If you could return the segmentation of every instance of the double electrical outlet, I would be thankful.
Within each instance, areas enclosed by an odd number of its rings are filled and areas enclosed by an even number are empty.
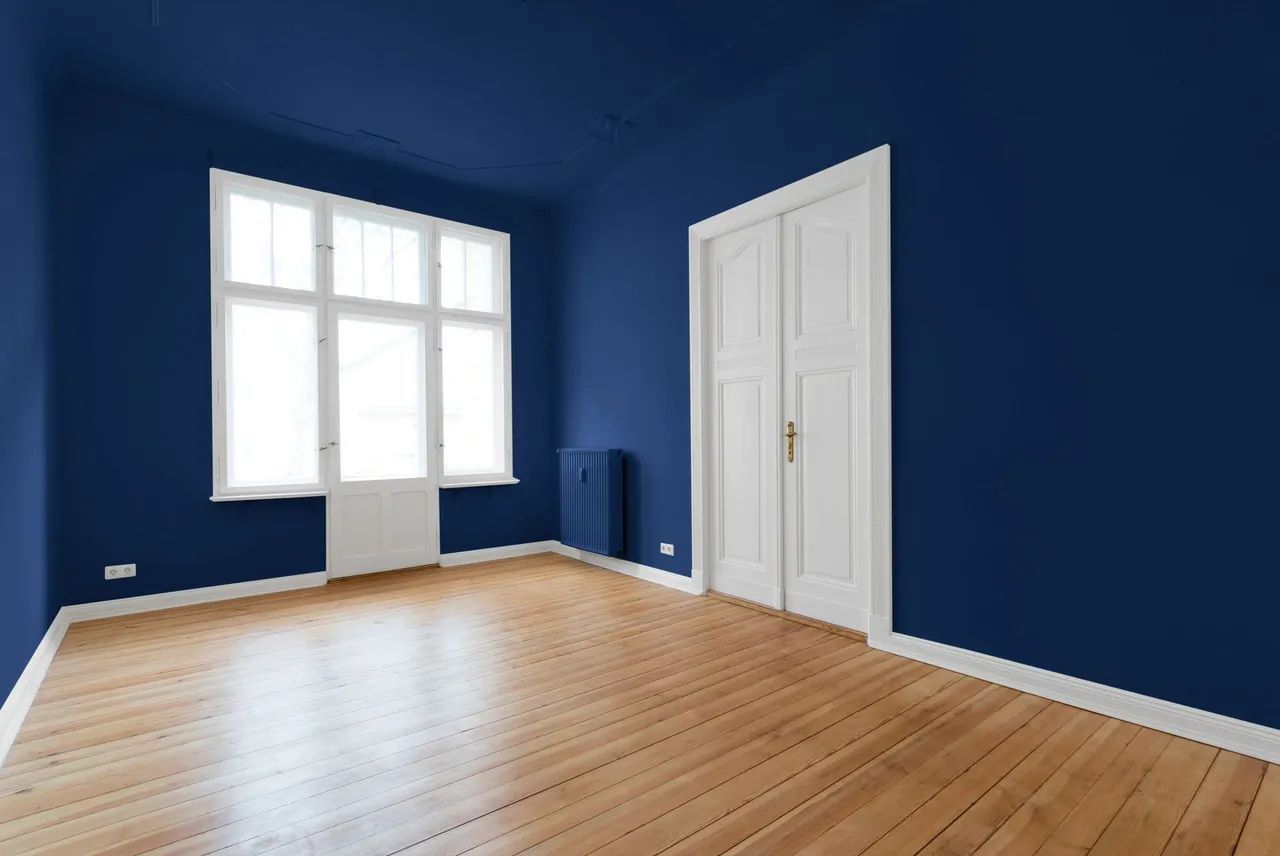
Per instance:
[[[127,578],[136,576],[137,570],[135,563],[106,566],[104,577],[108,580]]]

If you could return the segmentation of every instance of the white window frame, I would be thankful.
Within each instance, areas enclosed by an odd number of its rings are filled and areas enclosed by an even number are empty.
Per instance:
[[[435,386],[428,391],[430,417],[436,426],[437,446],[429,460],[441,488],[514,484],[512,389],[512,345],[510,303],[510,235],[506,233],[218,169],[210,169],[210,264],[212,451],[212,501],[232,501],[327,495],[329,487],[340,475],[332,455],[324,454],[338,434],[333,369],[326,350],[331,320],[338,313],[366,313],[421,321],[435,331],[435,354],[428,354],[427,377]],[[227,485],[226,319],[223,308],[228,297],[305,305],[315,308],[318,326],[317,379],[320,439],[318,481],[314,483],[242,488]],[[448,319],[499,329],[504,345],[505,459],[503,472],[446,476],[443,469],[443,436],[441,324]],[[236,282],[227,279],[227,196],[235,186],[260,194],[286,197],[312,205],[315,238],[314,291]],[[426,303],[420,304],[338,295],[334,292],[332,223],[334,208],[342,208],[384,219],[417,224],[424,236]],[[443,232],[480,237],[496,248],[495,270],[502,311],[494,313],[440,308],[440,237]]]
[[[443,353],[443,322],[456,321],[477,326],[488,326],[498,329],[502,335],[504,348],[505,446],[505,472],[501,474],[481,473],[445,476],[443,466],[444,418],[442,402],[443,384],[443,358],[437,360],[435,380],[437,390],[436,425],[441,444],[439,460],[442,488],[511,483],[518,481],[513,474],[512,366],[511,353],[509,238],[507,234],[446,220],[437,220],[437,229],[431,240],[436,262],[430,266],[436,276],[432,294],[438,304],[440,297],[440,274],[439,253],[441,236],[446,233],[464,237],[478,237],[490,241],[496,253],[495,265],[500,281],[499,299],[502,311],[493,313],[478,311],[440,308],[437,312],[436,331],[437,350]]]

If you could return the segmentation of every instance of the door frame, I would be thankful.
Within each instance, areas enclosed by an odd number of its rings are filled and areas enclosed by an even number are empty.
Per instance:
[[[703,302],[708,244],[714,238],[778,216],[852,188],[867,185],[870,193],[870,317],[868,321],[870,360],[867,371],[870,393],[871,512],[868,519],[871,556],[868,629],[870,641],[887,638],[892,629],[891,388],[890,310],[890,146],[886,144],[697,223],[689,227],[689,291],[692,539],[692,576],[695,593],[705,594],[709,588],[712,544],[707,495],[711,457],[706,427],[711,424],[709,395],[713,387],[708,377],[712,364],[707,349],[712,339],[706,328],[712,319]],[[777,588],[783,587],[781,564],[777,569]]]
[[[440,323],[436,312],[421,307],[389,305],[382,301],[363,301],[330,297],[325,312],[323,359],[327,360],[327,388],[321,400],[325,402],[326,436],[336,439],[331,447],[337,454],[324,456],[328,471],[326,499],[326,572],[330,580],[388,572],[395,569],[338,572],[333,553],[333,533],[340,531],[336,515],[339,503],[336,495],[342,489],[341,457],[340,380],[339,362],[341,345],[338,321],[344,316],[420,325],[424,335],[421,358],[426,399],[423,403],[428,425],[424,441],[424,451],[429,474],[421,478],[429,482],[430,501],[434,507],[428,516],[433,530],[430,561],[424,565],[406,566],[417,567],[438,564],[441,551],[440,512],[441,462],[440,419],[432,416],[433,409],[438,418],[440,406],[431,407],[432,396],[440,396],[439,343]],[[417,481],[417,478],[402,479],[385,477],[368,480],[377,482],[398,481]]]

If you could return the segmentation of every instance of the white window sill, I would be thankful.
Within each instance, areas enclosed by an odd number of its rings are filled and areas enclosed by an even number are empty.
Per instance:
[[[461,482],[443,483],[439,485],[440,489],[449,489],[475,487],[483,487],[505,485],[512,485],[520,483],[518,478],[499,477],[487,480]]]
[[[328,490],[313,490],[307,491],[254,494],[229,494],[208,497],[211,502],[232,502],[313,497],[324,497],[328,495]]]
[[[304,491],[255,494],[231,494],[210,496],[209,500],[216,503],[297,498],[322,497],[328,496],[328,490],[310,490]],[[486,487],[518,484],[520,480],[516,478],[502,477],[476,481],[444,483],[438,485],[440,489],[453,489],[475,487]]]

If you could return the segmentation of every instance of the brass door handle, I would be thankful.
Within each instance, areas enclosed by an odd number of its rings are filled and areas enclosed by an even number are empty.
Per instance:
[[[786,431],[784,435],[787,439],[787,458],[788,462],[794,462],[795,452],[795,441],[796,433],[794,421],[788,421]]]

